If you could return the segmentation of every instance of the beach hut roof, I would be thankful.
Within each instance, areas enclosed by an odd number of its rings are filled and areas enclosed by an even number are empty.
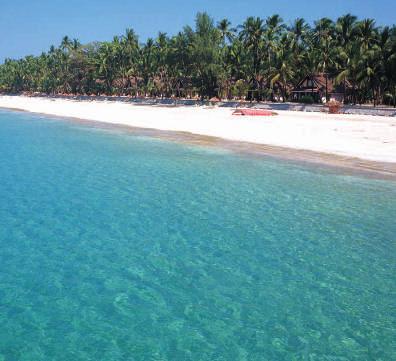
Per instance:
[[[303,92],[307,89],[314,92],[321,92],[325,91],[326,87],[326,77],[324,73],[318,73],[320,74],[309,75],[305,76],[297,85],[293,90],[293,92]],[[327,88],[329,93],[338,92],[342,92],[344,84],[341,86],[336,84],[334,78],[328,75],[327,80]],[[347,80],[345,80],[345,88],[351,88],[351,83]]]

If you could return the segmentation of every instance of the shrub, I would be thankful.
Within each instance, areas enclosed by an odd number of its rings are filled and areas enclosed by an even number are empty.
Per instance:
[[[314,101],[313,97],[309,95],[306,95],[300,98],[300,102],[306,104],[313,104],[314,102]]]
[[[243,80],[238,80],[233,86],[231,90],[233,96],[235,96],[239,98],[245,98],[247,95],[249,88],[249,84]]]

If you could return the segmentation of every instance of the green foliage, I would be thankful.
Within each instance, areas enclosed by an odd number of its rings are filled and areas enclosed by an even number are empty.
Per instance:
[[[288,99],[293,86],[308,74],[325,73],[339,85],[349,84],[348,102],[394,103],[396,90],[396,27],[377,27],[372,19],[359,20],[348,13],[335,21],[327,18],[318,19],[312,27],[302,19],[297,19],[288,28],[278,14],[267,18],[250,17],[235,29],[226,18],[216,23],[207,13],[197,13],[194,29],[186,25],[176,36],[169,37],[164,32],[142,44],[132,29],[127,29],[124,35],[114,37],[112,41],[86,44],[64,37],[58,47],[52,46],[49,51],[38,56],[28,56],[22,59],[7,59],[0,67],[0,91],[16,93],[26,91],[31,92],[85,94],[97,94],[164,97],[191,97],[210,98],[216,96],[221,98],[244,97],[260,100]]]
[[[247,95],[249,88],[249,84],[245,81],[241,79],[237,81],[236,81],[234,85],[232,87],[232,95],[241,99],[244,99]]]
[[[304,104],[313,104],[314,102],[314,100],[312,96],[306,95],[300,98],[300,102]]]

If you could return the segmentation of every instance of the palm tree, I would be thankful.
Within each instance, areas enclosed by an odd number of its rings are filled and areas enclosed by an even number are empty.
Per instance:
[[[258,17],[257,18],[249,17],[240,27],[241,30],[239,34],[239,37],[248,51],[251,56],[253,60],[251,66],[250,75],[250,79],[253,83],[253,90],[257,91],[259,87],[258,82],[262,60],[263,44],[263,37],[265,32],[264,21]],[[256,98],[259,98],[258,94]]]
[[[232,43],[235,37],[235,33],[236,29],[232,28],[231,27],[231,22],[227,19],[223,19],[218,23],[217,27],[221,33],[221,37],[224,43],[228,40],[228,42]]]
[[[290,46],[293,53],[295,78],[296,76],[297,81],[301,78],[305,76],[307,72],[305,68],[304,56],[307,52],[307,46],[308,48],[307,39],[309,38],[310,30],[311,30],[309,26],[303,18],[297,18],[292,25],[288,30],[291,38]]]
[[[346,92],[346,85],[347,81],[353,81],[353,91],[355,91],[356,85],[356,71],[359,57],[356,56],[359,51],[356,47],[355,37],[356,33],[356,24],[357,18],[351,14],[347,14],[338,18],[335,25],[335,46],[337,47],[335,64],[336,72],[335,84],[343,84],[344,90],[344,103],[346,100],[345,96]],[[354,103],[356,99],[354,95]]]
[[[213,19],[206,13],[198,13],[196,19],[196,28],[194,33],[190,35],[190,51],[191,61],[194,72],[193,81],[200,93],[201,99],[204,99],[205,95],[209,97],[219,96],[218,79],[223,76],[222,71],[224,70],[221,66],[221,35],[219,30],[214,25]]]
[[[363,51],[368,51],[371,46],[376,44],[378,39],[377,38],[376,34],[378,30],[375,25],[375,21],[372,19],[365,19],[357,23],[356,32],[357,38],[361,45],[362,52]]]
[[[281,94],[284,103],[287,97],[287,87],[291,82],[295,74],[294,69],[294,60],[293,52],[291,44],[293,40],[289,34],[284,34],[281,40],[280,44],[277,48],[275,55],[275,63],[274,70],[271,74],[271,90],[278,81],[281,85]]]
[[[393,104],[396,109],[396,26],[393,26],[391,30],[391,34],[388,46],[389,47],[389,51],[390,57],[389,55],[388,61],[386,65],[387,70],[386,75],[387,79],[389,79],[389,90],[392,95],[393,103]]]
[[[267,63],[266,65],[267,79],[271,79],[273,72],[273,65],[275,65],[275,57],[279,50],[281,44],[280,40],[282,32],[285,28],[282,18],[276,14],[266,19],[266,23],[264,37],[264,41],[266,53]],[[273,82],[269,81],[270,91],[271,95],[271,100],[273,100]]]
[[[297,18],[292,25],[289,30],[294,36],[294,40],[295,46],[301,45],[310,29],[309,25],[306,22],[303,18]]]
[[[334,24],[332,20],[328,18],[323,18],[316,22],[314,31],[313,38],[315,42],[314,46],[318,48],[321,54],[320,59],[318,65],[318,70],[324,73],[326,82],[325,89],[326,90],[325,94],[326,102],[329,100],[328,91],[328,74],[329,68],[332,63],[334,59],[333,56],[335,56],[334,39]]]
[[[185,29],[185,31],[179,33],[170,40],[168,61],[170,74],[172,91],[175,91],[177,97],[181,97],[181,88],[184,91],[183,96],[192,95],[192,89],[187,89],[187,83],[190,83],[192,68],[190,65],[191,61],[190,50],[190,29]]]
[[[346,14],[346,15],[339,17],[336,22],[335,27],[336,35],[338,42],[340,46],[348,46],[348,44],[352,41],[353,37],[355,34],[355,27],[357,19],[357,17],[350,14]]]
[[[171,87],[170,73],[168,64],[169,50],[169,40],[166,33],[160,32],[158,35],[156,42],[157,68],[157,73],[159,80],[160,92],[162,98],[165,94],[169,95]]]
[[[214,21],[207,13],[199,13],[196,18],[195,29],[187,26],[174,36],[169,37],[164,33],[159,33],[155,40],[151,39],[140,45],[138,37],[132,29],[127,29],[122,36],[115,36],[112,41],[91,43],[83,45],[77,40],[65,36],[58,47],[52,45],[48,51],[38,56],[30,56],[20,59],[7,59],[0,67],[0,91],[12,92],[37,91],[49,93],[98,94],[102,93],[128,95],[145,93],[151,96],[192,96],[199,95],[203,98],[215,96],[229,97],[231,93],[259,100],[267,96],[281,95],[284,100],[288,98],[288,89],[303,77],[321,72],[326,76],[326,99],[328,99],[328,76],[352,90],[349,100],[353,102],[393,103],[396,107],[396,26],[379,28],[372,19],[360,20],[350,14],[343,15],[334,22],[328,18],[319,19],[312,28],[300,17],[287,29],[279,15],[268,17],[265,21],[258,17],[249,17],[235,30],[228,19],[223,19],[215,25]]]
[[[360,45],[360,58],[361,68],[359,78],[362,85],[369,91],[370,91],[374,106],[376,105],[376,101],[377,95],[376,91],[378,80],[376,76],[376,71],[379,65],[377,59],[379,47],[378,46],[378,30],[375,25],[375,21],[372,19],[365,19],[357,23],[356,32],[357,39]]]
[[[156,52],[154,39],[148,38],[146,42],[142,48],[140,54],[141,59],[140,68],[140,73],[143,79],[143,90],[146,96],[150,95],[154,89],[154,77],[156,65],[156,57],[155,52]]]

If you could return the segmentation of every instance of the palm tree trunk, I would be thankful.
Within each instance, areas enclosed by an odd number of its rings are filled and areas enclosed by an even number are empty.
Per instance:
[[[374,86],[372,86],[372,90],[373,102],[374,107],[376,107],[376,97],[375,90]]]
[[[394,108],[396,108],[396,85],[393,89],[393,98]]]
[[[326,100],[326,104],[328,101],[328,76],[326,71],[325,74],[325,82],[326,92],[325,96]]]

